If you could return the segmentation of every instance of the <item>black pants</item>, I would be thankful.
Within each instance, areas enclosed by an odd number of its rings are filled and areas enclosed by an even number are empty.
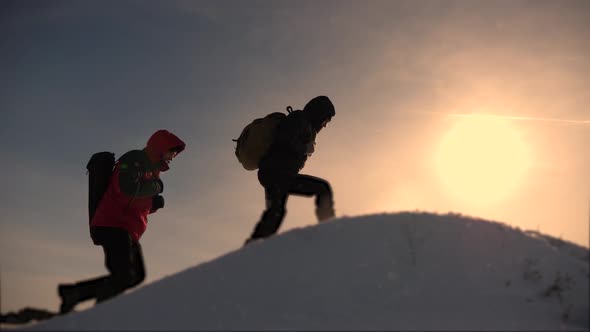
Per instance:
[[[99,302],[103,301],[119,294],[141,283],[145,278],[145,271],[141,247],[139,242],[133,240],[127,231],[119,228],[101,227],[93,227],[91,231],[93,239],[102,246],[105,256],[105,266],[111,274],[108,275],[76,283],[69,288],[68,292],[74,296],[77,302],[95,298]]]
[[[326,180],[308,175],[299,174],[295,176],[281,179],[283,181],[274,181],[270,183],[261,179],[261,183],[265,189],[266,209],[263,213],[252,234],[250,239],[263,238],[273,235],[277,232],[283,220],[286,213],[286,203],[289,194],[304,196],[309,197],[316,196],[315,202],[316,210],[315,210],[318,221],[322,221],[334,217],[333,198],[332,190],[330,185]]]

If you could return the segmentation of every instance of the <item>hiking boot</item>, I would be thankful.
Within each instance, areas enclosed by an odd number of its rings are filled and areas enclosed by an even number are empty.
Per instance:
[[[335,217],[335,213],[334,209],[330,206],[328,207],[320,207],[316,208],[316,215],[319,223],[320,222],[324,222],[334,218]]]
[[[58,293],[60,297],[62,302],[60,306],[60,314],[64,314],[70,312],[75,307],[78,302],[78,298],[77,291],[74,285],[69,285],[60,284],[58,287]]]

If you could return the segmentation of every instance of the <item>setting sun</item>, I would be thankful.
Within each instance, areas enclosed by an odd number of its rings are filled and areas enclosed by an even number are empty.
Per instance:
[[[497,117],[487,116],[469,116],[459,120],[442,140],[436,158],[436,167],[441,179],[449,190],[460,198],[479,205],[485,205],[499,200],[513,191],[527,166],[528,160],[526,148],[517,131],[505,120]]]

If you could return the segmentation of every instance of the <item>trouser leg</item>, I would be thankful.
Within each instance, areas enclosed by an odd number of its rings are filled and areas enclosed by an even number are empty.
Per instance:
[[[98,290],[101,286],[108,278],[108,276],[100,277],[78,282],[74,284],[62,284],[58,285],[58,293],[61,299],[60,310],[61,314],[69,312],[79,303],[90,299],[97,298]]]
[[[309,197],[315,196],[315,203],[316,209],[315,211],[318,221],[323,221],[334,217],[335,213],[334,210],[333,193],[330,185],[326,180],[313,176],[300,174],[296,176],[289,188],[289,194],[299,195]]]
[[[98,227],[92,230],[93,238],[97,240],[102,247],[105,255],[105,264],[110,274],[96,278],[91,279],[78,282],[74,284],[60,284],[58,287],[58,293],[62,300],[60,308],[60,312],[64,313],[72,310],[78,303],[95,298],[99,301],[113,296],[137,284],[143,280],[145,275],[140,244],[132,240],[126,230],[116,228]]]
[[[262,215],[260,220],[257,224],[250,238],[247,242],[254,239],[267,237],[276,233],[279,228],[286,213],[286,209],[285,207],[287,199],[287,192],[278,186],[273,186],[265,188],[265,194],[266,208]]]
[[[297,175],[288,182],[283,183],[283,185],[273,185],[265,187],[266,209],[263,213],[250,238],[246,243],[254,239],[267,237],[275,234],[278,230],[283,220],[286,213],[286,202],[289,194],[299,195],[309,197],[315,196],[316,215],[319,221],[323,221],[335,217],[332,188],[326,180],[320,178],[307,175]]]
[[[126,290],[135,286],[142,282],[145,278],[145,270],[141,247],[139,242],[132,240],[126,232],[121,234],[113,241],[104,244],[103,249],[105,253],[105,264],[111,274],[107,277],[98,289],[97,296],[97,302],[101,302],[122,293]]]

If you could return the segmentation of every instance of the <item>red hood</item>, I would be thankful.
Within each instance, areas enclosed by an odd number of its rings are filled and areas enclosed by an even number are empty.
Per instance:
[[[170,132],[166,130],[158,130],[150,137],[145,148],[150,158],[153,162],[161,162],[163,154],[168,151],[174,149],[179,153],[185,149],[185,143],[175,135]],[[168,165],[163,161],[161,171],[165,171],[169,169]]]

